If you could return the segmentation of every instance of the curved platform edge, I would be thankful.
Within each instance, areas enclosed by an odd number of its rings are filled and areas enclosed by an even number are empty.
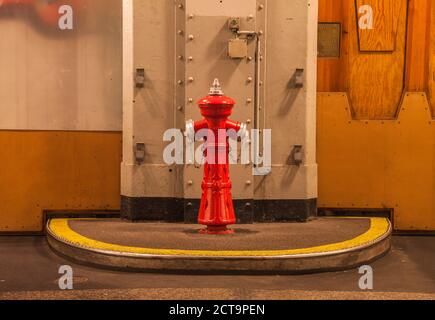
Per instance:
[[[79,263],[106,268],[131,271],[162,272],[186,272],[209,273],[277,273],[294,274],[333,271],[350,269],[373,261],[387,253],[391,246],[390,241],[392,230],[391,225],[388,221],[388,228],[381,237],[373,239],[362,245],[340,250],[319,253],[270,256],[252,255],[246,256],[220,256],[216,255],[208,256],[141,254],[135,254],[91,249],[75,245],[57,236],[48,228],[48,242],[52,249],[58,253]]]

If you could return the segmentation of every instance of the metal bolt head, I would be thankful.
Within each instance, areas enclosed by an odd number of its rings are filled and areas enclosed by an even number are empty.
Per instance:
[[[247,98],[246,102],[248,103],[248,104],[252,102],[252,99],[251,98]]]
[[[254,18],[253,14],[250,14],[247,18],[247,20],[252,20]]]
[[[249,186],[253,183],[249,180],[247,180],[246,183],[247,186]]]
[[[247,124],[251,124],[252,120],[251,122],[251,119],[247,119],[246,122]]]
[[[260,10],[264,9],[264,5],[262,4],[260,4],[258,8]]]
[[[191,56],[189,56],[188,59],[189,61],[193,61],[193,57]]]
[[[194,18],[194,14],[189,14],[188,18],[189,16],[189,19],[193,19]]]
[[[183,30],[178,30],[178,32],[176,32],[180,35],[183,35]]]
[[[189,180],[188,183],[189,186],[192,186],[193,185],[193,181],[191,180]]]
[[[190,82],[194,82],[194,78],[193,77],[189,77],[188,80]]]
[[[191,103],[193,102],[193,98],[189,98],[188,100],[190,104]]]
[[[247,80],[248,83],[250,83],[254,80],[253,79],[252,77],[248,77]]]
[[[238,19],[234,18],[233,20],[232,18],[230,22],[231,26],[237,26],[239,22]]]
[[[190,39],[188,40],[194,40],[194,38],[195,38],[193,34],[190,34],[188,38]]]
[[[249,61],[252,61],[253,59],[254,58],[250,56],[246,59]]]
[[[177,109],[178,111],[182,111],[183,110],[183,106],[178,106]]]

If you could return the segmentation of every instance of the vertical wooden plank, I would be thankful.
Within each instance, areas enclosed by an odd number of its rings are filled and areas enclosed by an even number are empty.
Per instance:
[[[435,117],[435,4],[432,4],[430,10],[431,14],[430,15],[430,39],[429,44],[430,42],[429,49],[429,71],[427,77],[428,89],[428,93],[433,116]]]
[[[431,10],[431,4],[432,0],[409,0],[409,8],[407,50],[407,60],[406,83],[407,91],[416,91],[418,92],[427,90],[427,81],[429,73],[429,61]]]
[[[332,23],[340,23],[342,28],[341,47],[341,53],[340,58],[318,58],[318,76],[317,87],[319,92],[333,92],[344,91],[344,84],[342,75],[343,63],[343,52],[344,46],[343,39],[343,23],[344,19],[343,12],[343,8],[346,4],[347,0],[319,0],[319,22]]]

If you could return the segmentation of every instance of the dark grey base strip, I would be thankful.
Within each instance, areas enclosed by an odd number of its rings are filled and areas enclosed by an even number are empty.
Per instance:
[[[121,196],[121,218],[132,221],[156,221],[177,222],[181,222],[184,220],[183,213],[184,212],[183,205],[183,200],[172,198],[137,198]]]
[[[132,221],[160,221],[175,222],[196,223],[197,221],[200,203],[199,199],[156,198],[155,198],[136,198],[121,196],[121,218]],[[305,222],[312,218],[317,216],[317,199],[299,200],[249,200],[234,200],[234,207],[238,221],[238,223],[247,224],[257,222]]]
[[[361,217],[383,217],[392,220],[393,218],[392,214],[393,210],[387,209],[374,209],[370,210],[366,209],[337,209],[319,208],[318,213],[319,216],[333,216],[331,217],[338,216]]]
[[[308,199],[304,200],[263,200],[255,202],[255,221],[268,222],[288,222],[290,221],[305,222],[317,216],[317,199]]]

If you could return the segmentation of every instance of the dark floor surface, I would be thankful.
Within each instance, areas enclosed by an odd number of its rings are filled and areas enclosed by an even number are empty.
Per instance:
[[[116,219],[80,220],[72,220],[68,223],[72,230],[86,237],[108,243],[129,246],[162,249],[207,250],[284,250],[317,246],[340,242],[357,237],[367,231],[370,226],[370,219],[363,219],[320,218],[304,224],[286,223],[274,223],[243,225],[234,228],[235,234],[223,236],[213,235],[200,235],[198,231],[202,228],[198,225],[154,223],[140,223],[132,224],[128,222]]]
[[[185,294],[190,290],[205,298],[204,294],[216,292],[217,296],[225,297],[223,292],[236,292],[235,297],[247,297],[249,292],[258,292],[257,297],[283,298],[285,289],[290,298],[289,291],[304,292],[308,295],[313,292],[332,292],[331,297],[337,292],[361,292],[357,283],[361,276],[356,269],[342,272],[289,276],[253,275],[224,276],[208,275],[181,275],[130,273],[102,270],[75,264],[54,254],[48,246],[45,237],[0,237],[0,300],[5,292],[41,291],[59,291],[57,280],[59,277],[58,270],[61,265],[71,265],[74,271],[74,291],[100,289],[108,290],[131,289],[130,293],[137,289],[145,290],[156,297],[170,298],[179,294]],[[394,245],[388,255],[371,264],[374,272],[374,292],[380,292],[412,293],[431,294],[435,297],[435,237],[419,237],[395,236],[392,241]],[[41,294],[34,292],[35,297]]]

